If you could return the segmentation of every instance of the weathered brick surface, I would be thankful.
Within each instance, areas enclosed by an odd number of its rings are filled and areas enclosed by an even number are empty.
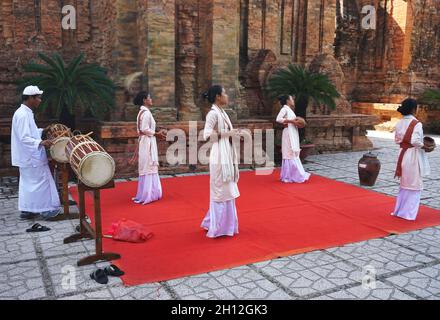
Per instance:
[[[398,103],[404,98],[411,95],[417,97],[427,87],[438,87],[440,82],[439,61],[440,35],[438,28],[440,21],[440,2],[435,0],[414,0],[410,1],[398,0],[378,1],[358,0],[356,1],[343,1],[343,15],[338,14],[338,22],[335,53],[342,66],[346,76],[347,90],[347,95],[357,102],[381,103]],[[360,27],[363,16],[359,11],[364,5],[370,5],[374,4],[377,11],[377,30],[365,30]]]
[[[157,117],[162,120],[170,119],[177,120],[177,111],[175,107],[175,48],[176,44],[175,37],[175,1],[149,0],[147,5],[148,11],[147,21],[148,39],[147,43],[148,49],[148,58],[146,63],[148,71],[148,86],[156,102],[155,106],[161,111],[157,113]]]
[[[178,111],[178,120],[201,120],[202,116],[202,110],[197,105],[200,95],[196,87],[198,71],[197,68],[197,60],[200,56],[200,47],[196,42],[196,36],[200,31],[198,24],[199,18],[199,2],[196,0],[178,0],[177,3],[176,21],[177,25],[176,44],[177,51],[176,58],[176,92],[178,92],[176,104]]]
[[[232,0],[220,1],[222,0],[214,0],[213,13],[213,47],[212,84],[222,84],[226,89],[231,101],[235,101],[238,96],[239,55],[239,25],[240,17],[239,2]],[[236,110],[230,110],[229,113],[232,120],[236,120]]]
[[[9,167],[9,127],[10,119],[19,101],[14,82],[22,76],[21,65],[36,58],[36,52],[59,52],[68,60],[79,52],[86,53],[88,62],[96,62],[105,67],[117,86],[116,107],[104,120],[119,128],[118,122],[123,121],[124,126],[133,127],[138,110],[131,101],[138,90],[147,90],[152,94],[154,103],[153,112],[159,122],[172,123],[183,120],[203,120],[210,106],[201,99],[201,94],[213,83],[223,84],[228,91],[231,102],[228,112],[233,120],[254,119],[267,119],[271,125],[279,106],[270,99],[264,90],[267,80],[275,71],[291,62],[328,74],[342,95],[336,111],[311,104],[309,114],[318,119],[307,135],[324,148],[335,150],[360,147],[364,130],[375,118],[363,117],[361,123],[352,120],[352,103],[397,103],[408,95],[417,96],[427,87],[437,87],[440,83],[439,63],[440,59],[440,2],[436,0],[240,0],[117,0],[113,1],[99,0],[70,1],[77,9],[77,30],[61,30],[61,1],[1,0],[0,8],[0,115],[1,166]],[[122,167],[132,149],[133,137],[117,137],[100,137]],[[364,30],[361,26],[363,16],[360,11],[367,3],[376,6],[378,24],[376,30]],[[84,122],[77,111],[81,130],[90,130],[99,127],[98,123]],[[40,123],[53,122],[50,110],[37,116]],[[425,112],[426,121],[432,121],[438,118]],[[133,129],[113,129],[122,134],[126,130],[133,135]],[[330,121],[327,127],[317,125]],[[100,131],[105,136],[107,128]],[[328,116],[341,117],[337,120]]]

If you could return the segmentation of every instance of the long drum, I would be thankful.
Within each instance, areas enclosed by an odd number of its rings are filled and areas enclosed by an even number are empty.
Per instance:
[[[82,182],[86,185],[93,188],[98,188],[107,184],[114,177],[115,171],[115,163],[112,157],[96,142],[90,137],[82,135],[78,135],[70,139],[65,148],[71,166],[74,171]]]
[[[68,163],[69,159],[66,154],[65,149],[67,144],[73,136],[69,128],[61,124],[53,124],[48,127],[47,132],[47,139],[52,140],[53,144],[50,148],[50,154],[52,158],[56,161],[60,163]]]

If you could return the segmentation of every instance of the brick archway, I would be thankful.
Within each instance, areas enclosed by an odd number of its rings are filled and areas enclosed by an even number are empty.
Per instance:
[[[277,70],[278,70],[279,66],[276,55],[273,51],[266,49],[260,49],[254,58],[250,60],[245,70],[244,77],[244,84],[246,96],[246,102],[249,109],[249,113],[251,117],[263,117],[272,116],[273,110],[273,106],[272,99],[269,98],[265,92],[265,88],[267,81],[271,74]]]

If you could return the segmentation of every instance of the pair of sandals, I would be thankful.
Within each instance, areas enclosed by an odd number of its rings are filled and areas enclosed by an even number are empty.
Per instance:
[[[120,277],[124,275],[125,273],[116,266],[112,264],[103,269],[98,269],[90,274],[90,278],[96,281],[97,283],[102,284],[107,284],[108,282],[108,276]]]
[[[38,223],[36,223],[30,228],[26,230],[26,232],[31,233],[42,232],[46,232],[51,230],[51,229]]]

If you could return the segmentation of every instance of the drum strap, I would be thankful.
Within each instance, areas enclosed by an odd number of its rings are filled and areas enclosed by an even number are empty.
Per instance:
[[[401,149],[402,149],[399,156],[395,173],[395,177],[401,177],[402,173],[402,164],[404,155],[408,149],[413,148],[413,146],[411,143],[411,138],[414,131],[415,127],[419,122],[416,120],[412,120],[406,132],[402,142],[400,144]]]

